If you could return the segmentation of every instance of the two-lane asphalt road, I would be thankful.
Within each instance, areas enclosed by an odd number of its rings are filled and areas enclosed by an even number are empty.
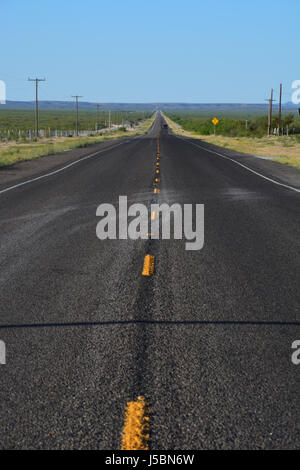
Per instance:
[[[127,403],[147,404],[149,435],[143,444],[150,449],[300,448],[299,367],[291,362],[292,342],[300,338],[300,217],[300,193],[276,184],[232,161],[212,153],[210,145],[178,138],[162,127],[163,121],[159,113],[152,128],[145,136],[112,144],[100,152],[60,171],[4,192],[11,185],[0,184],[0,339],[6,344],[6,365],[0,365],[0,448],[25,449],[120,449],[126,440],[126,420],[130,412]],[[119,195],[127,195],[129,204],[142,203],[149,207],[152,202],[205,204],[205,244],[200,251],[185,251],[185,240],[99,240],[96,236],[96,208],[102,203],[118,204]],[[142,276],[145,254],[154,255],[155,268],[153,276]],[[158,187],[153,186],[157,166],[160,170]],[[86,150],[87,156],[96,151]]]

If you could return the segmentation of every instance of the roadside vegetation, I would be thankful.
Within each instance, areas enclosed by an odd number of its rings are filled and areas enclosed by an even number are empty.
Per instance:
[[[198,114],[190,113],[183,114],[173,113],[167,113],[169,118],[185,130],[201,135],[213,135],[216,129],[216,134],[229,137],[256,137],[260,138],[266,136],[268,128],[268,120],[267,116],[248,116],[247,118],[235,117],[237,118],[216,116],[219,120],[215,130],[212,121],[213,116],[206,118]],[[300,118],[294,113],[289,113],[282,116],[281,127],[285,135],[287,131],[287,127],[290,135],[300,134]],[[271,128],[274,130],[278,128],[278,117],[273,116]]]
[[[76,148],[82,148],[108,140],[128,136],[143,134],[152,124],[155,117],[153,114],[150,118],[148,114],[148,118],[144,120],[140,120],[138,126],[130,128],[123,127],[103,133],[100,132],[96,135],[84,137],[68,137],[48,138],[38,139],[38,141],[27,141],[23,139],[21,140],[15,141],[11,139],[0,142],[0,167],[8,166],[21,161],[24,161],[69,150]]]
[[[222,118],[216,127],[216,135],[214,135],[214,127],[210,120],[204,119],[195,115],[181,115],[168,113],[165,117],[172,130],[179,135],[196,138],[226,148],[245,153],[269,158],[284,164],[291,165],[300,169],[300,120],[295,114],[288,114],[282,117],[282,127],[286,130],[288,124],[291,134],[279,136],[275,135],[267,136],[267,117],[255,117],[248,119],[247,128],[245,120],[238,119]],[[271,125],[275,128],[277,121],[275,117]]]
[[[35,110],[0,109],[0,133],[10,130],[10,134],[11,141],[18,137],[18,131],[25,132],[23,131],[34,130],[35,126]],[[40,110],[39,115],[39,126],[40,130],[70,130],[75,129],[76,123],[76,116],[75,111],[51,110]],[[109,124],[109,115],[108,111],[99,109],[99,112],[82,110],[79,111],[79,130],[95,130],[96,123],[98,123],[98,129],[107,128]],[[117,125],[128,123],[133,126],[137,122],[148,119],[152,116],[153,112],[125,111],[113,111],[110,116],[112,124]]]

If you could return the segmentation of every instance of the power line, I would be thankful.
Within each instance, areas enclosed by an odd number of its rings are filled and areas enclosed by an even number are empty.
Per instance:
[[[28,82],[29,81],[35,82],[36,86],[36,99],[35,118],[35,134],[36,140],[39,136],[39,118],[38,101],[38,83],[42,81],[46,81],[45,77],[44,79],[35,78],[35,79],[28,78]]]

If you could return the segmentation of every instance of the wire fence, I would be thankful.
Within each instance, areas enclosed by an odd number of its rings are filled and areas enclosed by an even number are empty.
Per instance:
[[[110,128],[106,128],[95,130],[78,130],[78,134],[75,129],[67,130],[41,129],[39,131],[39,138],[48,138],[71,137],[77,137],[75,136],[83,137],[99,135],[108,132],[119,129],[124,126],[120,125],[114,125]],[[35,130],[0,130],[0,140],[5,141],[13,140],[16,141],[30,141],[35,139]]]

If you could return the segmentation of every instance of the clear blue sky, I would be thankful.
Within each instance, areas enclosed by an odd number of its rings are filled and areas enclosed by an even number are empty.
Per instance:
[[[115,102],[261,102],[269,96],[270,88],[274,87],[276,95],[281,81],[284,85],[284,101],[291,100],[291,82],[300,78],[299,62],[300,42],[299,24],[300,10],[300,0],[213,0],[17,0],[0,0],[1,27],[0,31],[1,51],[0,80],[7,82],[7,100],[30,100],[34,98],[33,84],[26,82],[28,76],[47,77],[47,82],[40,85],[40,100],[70,100],[70,94],[84,95],[84,101]]]

